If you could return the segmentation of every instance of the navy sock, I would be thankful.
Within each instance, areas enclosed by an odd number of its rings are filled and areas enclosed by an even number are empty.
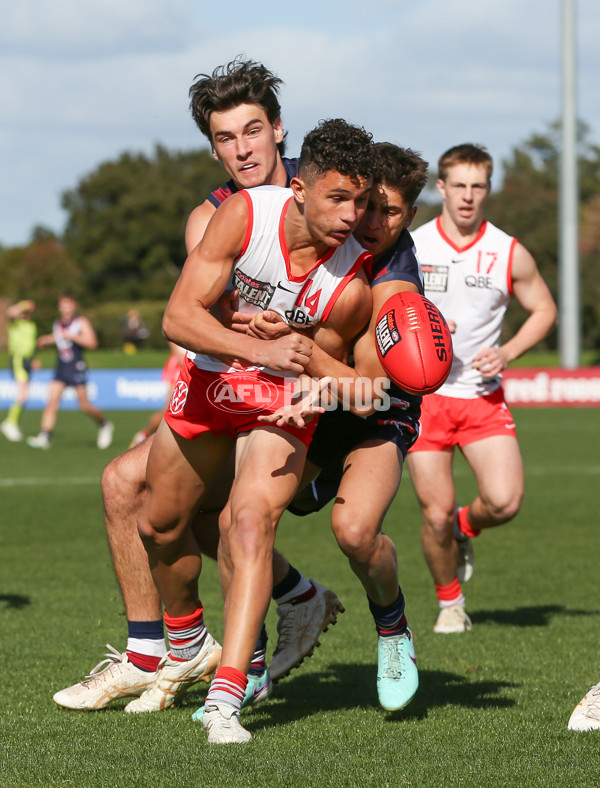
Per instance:
[[[405,600],[402,592],[399,586],[399,593],[395,602],[388,606],[380,606],[376,604],[368,598],[369,608],[374,619],[377,631],[383,637],[403,634],[407,628],[407,622],[404,614]]]
[[[265,625],[263,624],[248,671],[248,675],[260,676],[264,672],[266,663],[266,652],[268,637]]]
[[[128,636],[137,639],[146,639],[159,640],[164,639],[163,619],[159,619],[155,621],[132,621],[128,620]]]
[[[272,598],[276,599],[284,596],[294,589],[302,579],[302,575],[290,564],[288,572],[285,578],[279,583],[273,587]]]

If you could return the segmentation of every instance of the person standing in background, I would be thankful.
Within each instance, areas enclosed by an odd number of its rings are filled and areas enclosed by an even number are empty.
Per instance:
[[[17,385],[17,396],[10,408],[6,418],[0,425],[0,431],[11,442],[21,441],[23,437],[19,424],[22,412],[28,398],[30,376],[36,350],[37,328],[32,318],[32,314],[35,309],[35,303],[31,300],[23,300],[7,308],[7,316],[10,322],[8,333],[8,347],[10,358],[10,366],[13,377]]]
[[[50,382],[48,400],[41,417],[41,430],[38,435],[27,439],[27,444],[34,448],[49,449],[51,441],[51,436],[54,429],[62,395],[68,386],[74,387],[78,400],[80,410],[90,416],[98,425],[97,447],[101,449],[108,448],[112,442],[114,426],[104,416],[100,410],[89,402],[87,394],[87,367],[84,357],[84,350],[94,350],[98,344],[95,332],[89,320],[77,314],[78,304],[71,295],[60,295],[58,302],[59,318],[53,322],[53,334],[41,335],[36,344],[40,348],[56,345],[58,356],[53,380]]]
[[[409,451],[409,469],[422,514],[422,545],[438,598],[439,614],[433,630],[437,633],[460,633],[471,629],[461,585],[471,577],[474,559],[472,540],[484,530],[511,521],[519,511],[524,491],[523,465],[514,422],[502,394],[502,371],[545,337],[556,323],[556,305],[528,249],[484,218],[485,205],[490,192],[493,161],[485,147],[468,143],[451,147],[439,159],[437,188],[443,200],[442,215],[411,232],[423,271],[426,295],[443,313],[452,332],[454,358],[449,378],[439,390],[424,397],[421,413],[421,435]],[[452,457],[458,446],[476,477],[478,489],[475,499],[465,506],[456,505]],[[506,309],[513,295],[529,315],[515,334],[501,342],[501,331]]]

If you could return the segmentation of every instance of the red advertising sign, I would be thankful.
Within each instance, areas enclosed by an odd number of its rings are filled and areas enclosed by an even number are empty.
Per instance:
[[[586,367],[570,370],[559,368],[517,368],[506,370],[503,374],[503,385],[507,404],[517,406],[600,406],[600,367]]]

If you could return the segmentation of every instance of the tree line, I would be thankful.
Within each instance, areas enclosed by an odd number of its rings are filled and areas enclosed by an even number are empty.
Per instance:
[[[224,180],[224,171],[207,149],[175,153],[158,144],[152,155],[124,153],[117,160],[105,162],[61,195],[61,204],[67,215],[65,230],[60,236],[40,226],[33,229],[29,243],[22,247],[0,247],[0,292],[9,299],[33,298],[37,304],[36,320],[42,331],[48,330],[55,313],[57,294],[67,291],[75,295],[94,324],[102,346],[115,347],[121,343],[120,320],[129,308],[136,307],[150,329],[149,346],[165,347],[160,328],[162,313],[185,259],[184,229],[189,212]],[[558,275],[558,184],[560,143],[558,124],[553,124],[543,133],[537,133],[512,150],[508,158],[496,166],[495,177],[502,185],[491,193],[486,212],[489,219],[522,242],[530,250],[556,298]],[[600,147],[589,142],[587,126],[579,125],[580,245],[583,349],[600,348]],[[440,204],[434,189],[428,189],[420,202],[415,227],[438,214]],[[511,333],[523,318],[518,307],[511,307],[504,328]],[[556,331],[544,341],[547,348],[557,347]]]

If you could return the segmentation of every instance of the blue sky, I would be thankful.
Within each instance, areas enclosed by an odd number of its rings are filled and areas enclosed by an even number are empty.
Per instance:
[[[177,151],[207,146],[189,116],[187,91],[197,73],[209,71],[240,53],[266,64],[286,82],[281,97],[290,154],[298,151],[304,134],[322,118],[339,116],[368,128],[377,140],[387,140],[419,150],[433,165],[442,151],[456,143],[470,141],[487,145],[498,164],[533,132],[543,132],[560,114],[561,0],[369,0],[305,0],[300,4],[234,0],[222,4],[188,0],[20,0],[4,10],[0,34],[0,245],[25,244],[36,224],[61,232],[65,217],[60,207],[60,195],[101,163],[128,151],[151,153],[157,142]],[[600,4],[595,0],[578,0],[578,115],[591,126],[590,140],[600,145]]]

